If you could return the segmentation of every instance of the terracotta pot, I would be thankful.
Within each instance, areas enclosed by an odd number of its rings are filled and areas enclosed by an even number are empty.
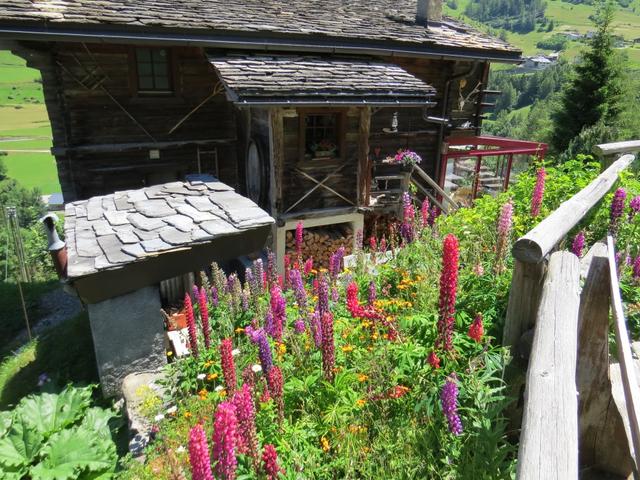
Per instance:
[[[181,330],[187,327],[187,323],[186,314],[183,312],[177,312],[169,316],[168,327],[168,331]]]

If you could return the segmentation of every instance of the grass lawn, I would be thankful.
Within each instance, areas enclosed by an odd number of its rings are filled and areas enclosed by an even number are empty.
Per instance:
[[[0,409],[6,409],[17,402],[23,397],[38,390],[37,384],[39,375],[45,373],[51,378],[53,383],[62,386],[70,382],[81,384],[97,383],[98,379],[95,362],[92,339],[87,314],[83,313],[49,330],[42,336],[31,341],[17,352],[5,356],[0,362]]]
[[[9,177],[16,179],[23,186],[29,188],[38,188],[42,194],[48,194],[60,192],[61,188],[58,180],[55,159],[50,153],[16,153],[12,152],[2,157],[3,161],[7,167]]]

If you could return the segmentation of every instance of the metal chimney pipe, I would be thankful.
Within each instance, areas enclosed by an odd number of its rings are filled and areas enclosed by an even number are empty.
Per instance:
[[[427,26],[429,24],[438,24],[442,22],[442,0],[417,0],[416,19],[416,23]]]
[[[67,253],[66,244],[59,237],[55,228],[55,225],[59,219],[55,213],[49,213],[40,219],[44,226],[48,241],[48,248],[55,268],[59,278],[62,279],[66,278],[67,274]]]
[[[428,8],[429,0],[417,0],[416,23],[419,24],[426,25],[428,20],[427,14]]]

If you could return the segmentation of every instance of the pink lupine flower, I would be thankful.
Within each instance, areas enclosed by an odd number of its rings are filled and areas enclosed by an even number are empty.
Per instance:
[[[303,223],[302,221],[298,221],[295,232],[295,241],[296,253],[299,261],[301,260],[302,254],[303,231],[304,227],[303,228]]]
[[[482,276],[484,273],[484,269],[483,265],[479,262],[474,265],[473,270],[474,275],[478,276]]]
[[[363,236],[364,234],[362,229],[358,229],[356,232],[356,236],[355,253],[362,251],[363,247]]]
[[[209,316],[207,302],[207,294],[203,286],[200,291],[200,295],[198,297],[200,314],[205,346],[208,349],[210,346],[210,333]]]
[[[317,287],[317,291],[318,301],[316,310],[318,311],[321,316],[325,313],[329,311],[329,287],[328,282],[326,276],[321,274],[318,279]]]
[[[286,301],[282,294],[282,290],[275,284],[271,286],[270,295],[270,300],[271,312],[273,316],[273,327],[272,336],[276,341],[282,341],[283,327],[286,322]]]
[[[275,447],[271,444],[265,444],[262,457],[263,461],[263,468],[268,480],[276,480],[280,473],[280,468],[277,461],[277,453]]]
[[[278,413],[278,422],[280,426],[282,426],[284,415],[283,388],[283,378],[281,370],[278,366],[273,366],[269,371],[267,375],[267,381],[269,392],[274,399]]]
[[[546,171],[544,167],[540,167],[537,172],[536,183],[532,194],[531,205],[531,216],[536,217],[540,214],[540,210],[542,203],[544,194],[546,174]]]
[[[452,341],[458,278],[459,245],[458,240],[454,235],[450,234],[445,237],[443,248],[442,270],[440,278],[440,294],[439,305],[438,336],[436,342],[436,348],[442,347],[446,350],[452,350]]]
[[[470,326],[468,332],[468,336],[478,343],[480,343],[484,334],[483,319],[482,314],[478,313],[473,321]]]
[[[304,287],[304,283],[300,271],[296,269],[292,269],[289,274],[291,286],[298,305],[298,308],[301,314],[306,315],[307,307],[307,295],[306,291]]]
[[[213,480],[209,450],[205,432],[201,424],[197,424],[189,431],[189,458],[192,474],[192,480]]]
[[[509,243],[510,235],[512,227],[513,203],[510,198],[502,207],[498,221],[497,230],[498,236],[496,250],[496,271],[499,273],[503,271],[504,267],[504,258],[506,254]]]
[[[190,347],[192,355],[196,358],[198,357],[198,351],[197,336],[196,325],[194,315],[193,308],[190,295],[186,292],[184,300],[184,307],[188,328]]]
[[[458,389],[456,383],[456,376],[453,372],[447,379],[441,391],[441,406],[448,424],[449,431],[456,436],[461,434],[463,430],[462,424],[459,416],[457,412],[457,405]]]
[[[421,225],[423,228],[429,225],[429,202],[428,198],[425,198],[422,203],[421,208]]]
[[[610,230],[614,232],[617,230],[618,226],[619,220],[622,216],[624,211],[626,198],[626,192],[624,188],[618,188],[614,194],[610,208]]]
[[[402,223],[400,228],[400,232],[401,236],[405,243],[411,243],[414,238],[414,225],[415,213],[412,201],[410,196],[408,192],[404,192],[402,197],[403,203],[403,216]]]
[[[376,300],[377,296],[376,285],[374,281],[373,280],[369,282],[368,302],[368,306],[372,306]]]
[[[232,342],[230,338],[226,338],[221,341],[220,346],[221,365],[226,388],[230,396],[235,391],[237,384],[236,374],[234,361],[232,352],[233,348]]]
[[[313,257],[309,257],[305,262],[304,267],[304,276],[307,278],[313,269]]]
[[[371,251],[372,252],[376,252],[377,248],[377,241],[376,237],[372,235],[369,239],[369,247]]]
[[[237,422],[234,405],[229,401],[224,401],[219,404],[215,412],[214,419],[213,448],[213,455],[215,463],[215,472],[218,478],[224,480],[234,480],[237,463],[235,449]]]
[[[630,209],[629,217],[630,219],[634,217],[636,214],[640,213],[640,195],[638,195],[631,200],[629,205],[631,210]]]
[[[253,401],[251,388],[248,384],[243,384],[242,388],[235,393],[232,400],[234,405],[237,421],[237,445],[238,453],[247,454],[257,463],[258,461],[258,442],[256,430],[255,417],[256,413]]]
[[[306,325],[304,320],[300,318],[294,322],[293,328],[294,326],[294,331],[296,334],[300,334],[304,333],[306,329]]]
[[[582,253],[585,243],[585,236],[583,231],[580,231],[573,240],[571,249],[575,256],[576,255],[579,259],[582,255]]]
[[[329,311],[321,317],[322,341],[322,354],[323,370],[324,376],[327,381],[332,382],[334,377],[335,351],[333,321],[333,316]]]

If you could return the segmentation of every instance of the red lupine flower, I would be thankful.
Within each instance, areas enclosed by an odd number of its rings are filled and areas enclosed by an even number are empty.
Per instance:
[[[213,480],[209,451],[205,432],[201,424],[197,424],[189,431],[189,458],[192,474],[192,480]]]
[[[429,355],[427,360],[429,364],[430,364],[432,368],[436,369],[440,368],[440,360],[435,351],[431,351]]]
[[[537,170],[537,174],[536,183],[533,192],[531,202],[531,216],[535,217],[539,215],[544,193],[545,185],[546,172],[544,166]]]
[[[198,298],[202,327],[204,338],[205,347],[208,349],[210,346],[210,330],[208,309],[207,302],[207,296],[206,291],[204,287],[202,287]]]
[[[233,347],[232,342],[230,338],[226,338],[221,341],[220,345],[221,365],[226,388],[230,396],[235,391],[237,384],[236,374],[232,351]]]
[[[457,291],[458,273],[459,249],[458,239],[454,235],[450,234],[445,237],[443,248],[443,261],[440,282],[439,316],[438,325],[438,336],[436,342],[436,348],[442,347],[446,350],[452,349],[452,341],[454,322],[455,307]]]
[[[196,358],[198,357],[198,353],[197,336],[196,326],[194,316],[193,308],[190,296],[188,293],[185,293],[184,306],[187,321],[189,337],[190,347],[192,355]]]
[[[473,321],[470,326],[468,332],[469,337],[475,341],[480,343],[484,334],[483,321],[482,314],[478,313]]]
[[[271,444],[265,444],[262,457],[263,461],[264,472],[267,476],[267,480],[276,480],[280,473],[280,468],[277,461],[277,453],[275,447]]]
[[[283,387],[283,378],[281,370],[278,366],[273,366],[269,371],[267,375],[267,382],[269,393],[275,400],[278,413],[278,422],[281,427],[284,417]]]
[[[377,240],[375,236],[371,236],[369,239],[369,246],[371,251],[374,252],[377,250]]]
[[[237,422],[234,405],[229,401],[224,401],[219,404],[215,412],[214,421],[213,446],[213,455],[215,463],[215,470],[217,477],[223,480],[233,480],[235,477],[235,472],[237,465],[237,460],[235,454],[235,449]]]
[[[305,277],[309,276],[309,275],[313,269],[313,257],[309,257],[305,262],[304,267],[304,275]]]

